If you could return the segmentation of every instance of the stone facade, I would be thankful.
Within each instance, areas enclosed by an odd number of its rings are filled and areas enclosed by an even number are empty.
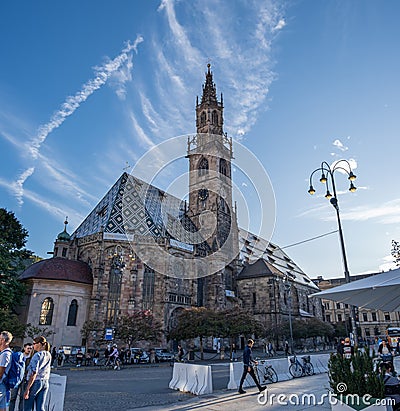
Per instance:
[[[34,324],[38,322],[42,302],[33,295],[48,295],[54,302],[54,315],[51,327],[56,332],[53,343],[57,345],[81,345],[80,327],[87,320],[99,320],[107,327],[117,327],[119,315],[129,314],[135,310],[150,310],[167,332],[175,320],[179,311],[188,307],[204,306],[216,310],[239,306],[248,309],[267,326],[272,323],[279,325],[288,317],[289,311],[295,317],[306,317],[312,315],[322,319],[322,310],[318,300],[311,302],[306,295],[319,290],[302,270],[277,246],[244,230],[238,228],[236,212],[232,202],[231,160],[233,156],[233,141],[223,132],[223,100],[216,97],[216,90],[209,65],[201,101],[196,104],[196,135],[188,138],[187,155],[189,166],[189,204],[133,176],[123,173],[120,177],[71,236],[64,230],[56,239],[53,259],[78,262],[85,265],[90,272],[90,281],[82,282],[78,277],[67,281],[60,271],[54,271],[58,278],[37,278],[34,273],[23,279],[30,284],[26,308],[29,314],[25,318]],[[66,329],[66,310],[72,299],[77,299],[79,308],[75,329]],[[196,242],[191,241],[194,235],[201,239]]]

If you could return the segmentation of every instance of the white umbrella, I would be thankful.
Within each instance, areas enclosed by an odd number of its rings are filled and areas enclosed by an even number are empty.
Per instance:
[[[400,269],[396,269],[390,271],[378,274],[359,280],[344,284],[340,286],[325,290],[311,295],[311,296],[346,303],[361,308],[367,308],[380,310],[389,312],[400,311]]]

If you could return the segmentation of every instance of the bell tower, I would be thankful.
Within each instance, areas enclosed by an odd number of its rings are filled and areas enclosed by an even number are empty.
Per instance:
[[[232,141],[223,130],[223,96],[218,100],[212,72],[208,63],[201,101],[197,96],[196,103],[196,134],[188,138],[187,158],[189,159],[189,206],[188,215],[196,225],[202,236],[209,246],[209,253],[206,260],[209,274],[204,277],[199,276],[197,297],[198,305],[203,305],[211,309],[226,308],[232,304],[232,299],[227,298],[234,290],[233,281],[237,271],[238,253],[238,231],[236,213],[233,207],[231,162],[233,158]]]
[[[213,76],[208,63],[205,83],[203,87],[203,92],[200,103],[198,96],[196,100],[196,135],[188,138],[188,145],[187,156],[189,160],[189,214],[201,232],[203,237],[209,245],[212,251],[217,251],[224,245],[233,227],[231,222],[236,221],[232,204],[231,158],[233,158],[232,141],[223,131],[223,98],[222,94],[219,102],[217,98],[216,87],[213,81]]]

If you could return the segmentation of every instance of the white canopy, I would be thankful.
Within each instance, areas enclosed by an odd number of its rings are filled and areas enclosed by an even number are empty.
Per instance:
[[[346,303],[361,308],[367,308],[380,310],[389,312],[396,311],[400,311],[400,268],[375,275],[316,293],[310,296]]]

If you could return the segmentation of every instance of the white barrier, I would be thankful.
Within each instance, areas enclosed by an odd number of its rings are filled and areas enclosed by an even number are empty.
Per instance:
[[[196,395],[209,394],[213,392],[212,381],[211,366],[183,363],[174,363],[173,373],[172,378],[169,384],[169,388],[185,392],[189,392]]]
[[[285,381],[293,378],[289,372],[290,361],[288,357],[286,358],[268,359],[265,361],[273,367],[276,372],[278,377],[278,381]],[[230,364],[230,376],[227,389],[238,389],[244,366],[242,362],[234,362]],[[314,367],[315,374],[327,372],[328,370],[327,366],[330,354],[318,354],[310,356],[311,363]],[[247,375],[243,387],[249,387],[256,386],[251,376]],[[301,358],[302,356],[298,355],[298,360],[302,362]]]
[[[63,411],[65,394],[66,384],[67,377],[56,374],[51,373],[49,383],[49,390],[47,395],[45,409],[53,411]],[[16,400],[15,408],[17,411],[19,404],[19,395]]]

